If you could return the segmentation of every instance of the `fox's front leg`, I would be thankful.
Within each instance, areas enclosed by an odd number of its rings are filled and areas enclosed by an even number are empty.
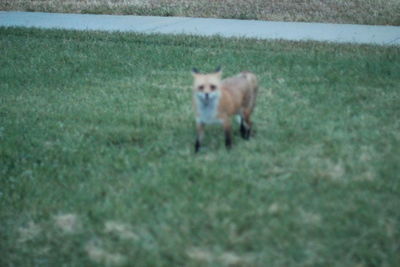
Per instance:
[[[195,149],[195,153],[197,153],[199,151],[204,138],[204,124],[202,123],[197,123],[196,126],[196,134]]]
[[[232,145],[232,132],[231,121],[229,119],[225,119],[223,122],[223,125],[225,137],[225,145],[227,149],[230,149]]]

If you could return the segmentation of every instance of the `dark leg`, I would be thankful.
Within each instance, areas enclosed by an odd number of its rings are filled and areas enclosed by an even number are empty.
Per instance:
[[[251,110],[245,110],[244,112],[244,116],[242,122],[244,130],[244,134],[242,136],[245,140],[249,140],[251,132],[252,124],[252,123],[250,119]]]
[[[225,141],[225,145],[227,149],[230,149],[232,145],[232,135],[231,124],[229,119],[225,119],[223,127],[224,125]]]
[[[241,137],[244,139],[246,139],[246,135],[247,131],[245,125],[244,126],[244,121],[243,117],[241,117],[240,130]]]
[[[232,146],[232,136],[230,131],[225,131],[225,145],[227,149],[230,149]]]
[[[197,134],[195,144],[195,153],[199,152],[204,135],[204,124],[200,123],[196,125]]]
[[[198,138],[196,138],[195,147],[195,153],[197,153],[199,151],[200,147],[200,142]]]
[[[244,139],[247,140],[251,139],[250,138],[251,130],[251,128],[248,128],[246,131]]]

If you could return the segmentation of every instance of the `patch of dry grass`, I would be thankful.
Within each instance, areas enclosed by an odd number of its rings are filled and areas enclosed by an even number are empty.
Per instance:
[[[208,249],[196,247],[190,247],[186,252],[189,259],[199,262],[206,263],[211,265],[212,263],[217,264],[222,264],[222,266],[244,266],[249,265],[250,257],[244,256],[240,256],[233,252],[224,252],[216,253]]]
[[[93,261],[97,263],[103,264],[107,266],[118,266],[123,265],[126,261],[126,259],[122,254],[118,253],[112,253],[108,251],[103,248],[98,244],[95,243],[97,242],[89,242],[85,247],[85,249],[87,253],[89,258]]]
[[[32,1],[24,0],[3,0],[0,4],[0,10],[40,11],[45,12],[112,14],[150,15],[167,16],[183,16],[229,18],[284,21],[315,22],[361,24],[400,25],[400,1],[396,0],[302,0],[237,0],[233,1],[223,0],[151,0],[147,1],[141,0],[79,0],[75,1],[49,0]]]
[[[32,240],[38,236],[42,231],[42,228],[38,225],[36,224],[32,221],[30,221],[27,226],[18,228],[19,231],[18,231],[20,235],[19,234],[18,242],[24,243],[25,242]]]
[[[58,215],[54,217],[54,221],[56,226],[61,230],[65,233],[74,233],[78,231],[81,228],[79,219],[78,218],[75,214],[61,214],[63,215]]]
[[[105,223],[104,232],[106,233],[113,234],[120,238],[121,239],[129,240],[129,239],[133,240],[137,240],[139,238],[138,235],[133,232],[128,224],[126,224],[114,221],[109,221]]]

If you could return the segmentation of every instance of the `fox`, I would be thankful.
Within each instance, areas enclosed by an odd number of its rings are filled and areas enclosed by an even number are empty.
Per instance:
[[[196,126],[195,153],[199,152],[200,149],[203,144],[205,124],[221,124],[224,131],[225,145],[228,150],[232,147],[232,117],[238,115],[240,119],[240,133],[242,138],[246,140],[250,138],[253,124],[250,117],[255,107],[258,90],[258,79],[254,73],[247,71],[242,72],[232,77],[222,79],[222,67],[217,67],[215,71],[211,73],[202,73],[196,68],[192,68],[193,84],[193,106],[195,114]]]

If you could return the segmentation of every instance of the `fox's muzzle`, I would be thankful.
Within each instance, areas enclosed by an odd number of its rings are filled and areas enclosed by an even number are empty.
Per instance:
[[[200,100],[202,104],[206,106],[213,102],[218,98],[218,94],[215,92],[198,92],[197,96],[199,100]]]

